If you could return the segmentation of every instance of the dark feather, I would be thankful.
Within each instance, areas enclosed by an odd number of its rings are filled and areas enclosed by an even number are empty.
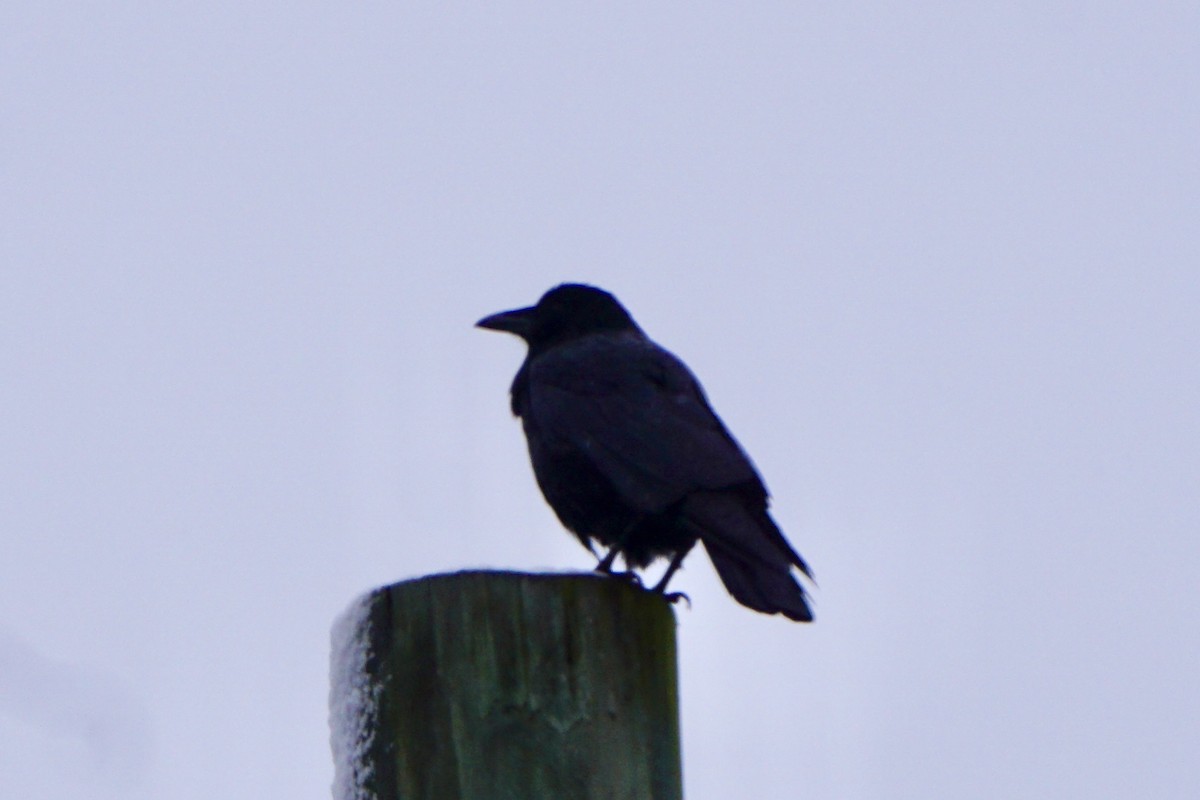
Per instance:
[[[752,463],[711,408],[697,380],[680,360],[647,338],[613,296],[594,288],[568,284],[549,291],[534,307],[497,314],[480,321],[480,326],[515,333],[529,342],[529,354],[512,384],[512,411],[522,419],[535,475],[544,495],[564,525],[591,549],[592,540],[618,549],[629,564],[643,567],[655,558],[685,554],[697,540],[702,541],[727,589],[739,602],[756,610],[806,622],[812,618],[804,589],[790,571],[793,566],[811,577],[807,566],[788,543],[767,512],[768,494]]]

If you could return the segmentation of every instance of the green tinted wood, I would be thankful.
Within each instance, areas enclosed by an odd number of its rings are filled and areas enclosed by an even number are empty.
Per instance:
[[[615,579],[594,575],[544,575],[500,572],[464,572],[409,581],[376,591],[370,598],[368,673],[373,686],[381,687],[372,716],[374,739],[368,750],[369,787],[380,800],[678,800],[682,797],[674,614],[665,599]]]

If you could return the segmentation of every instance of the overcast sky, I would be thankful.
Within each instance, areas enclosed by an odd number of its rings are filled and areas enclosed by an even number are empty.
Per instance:
[[[332,775],[326,712],[330,624],[358,593],[396,580],[460,568],[587,569],[592,562],[540,499],[505,392],[524,352],[517,340],[471,329],[483,314],[530,303],[560,280],[591,281],[618,294],[649,334],[688,361],[772,488],[776,518],[818,574],[815,626],[756,615],[728,598],[699,550],[672,584],[694,603],[679,610],[685,776],[688,799],[1191,798],[1200,782],[1200,232],[1200,6],[1195,3],[656,3],[603,4],[13,3],[0,11],[0,797],[34,800],[328,798]]]

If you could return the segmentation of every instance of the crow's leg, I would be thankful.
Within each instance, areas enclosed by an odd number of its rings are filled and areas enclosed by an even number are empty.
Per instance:
[[[696,542],[692,542],[679,550],[673,558],[663,576],[657,584],[653,587],[652,591],[663,595],[670,580],[681,565],[684,559],[689,553]],[[677,592],[678,596],[687,597]]]
[[[640,588],[642,583],[640,578],[631,568],[624,572],[613,572],[613,566],[618,555],[622,554],[624,545],[629,536],[637,525],[643,520],[640,515],[625,528],[595,568],[598,572],[627,580]]]
[[[616,544],[611,547],[607,553],[599,562],[595,568],[595,571],[607,574],[611,574],[613,565],[617,556],[620,552],[620,545]]]
[[[612,567],[615,560],[620,551],[619,545],[614,545],[601,561],[596,565],[595,571],[619,579],[625,580],[639,588],[643,587],[640,577],[632,570],[622,571],[614,571]]]

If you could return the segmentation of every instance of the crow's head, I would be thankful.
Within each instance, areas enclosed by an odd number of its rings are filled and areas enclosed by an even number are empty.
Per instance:
[[[581,284],[562,284],[545,293],[535,306],[506,311],[486,317],[475,324],[478,327],[512,333],[524,339],[532,349],[542,349],[588,335],[602,332],[637,331],[637,327],[630,315],[611,294],[595,287]]]

